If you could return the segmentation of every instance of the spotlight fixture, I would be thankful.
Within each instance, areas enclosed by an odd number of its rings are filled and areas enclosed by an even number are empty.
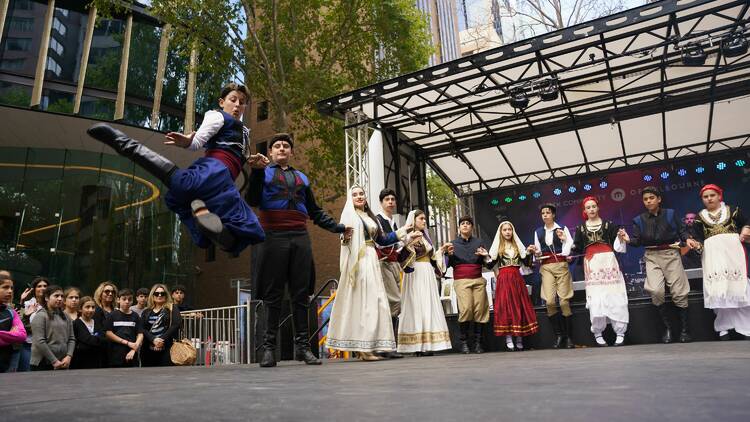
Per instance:
[[[562,194],[562,190],[560,188],[556,188],[553,190],[553,194],[557,196],[560,196]]]
[[[695,170],[697,174],[700,174],[704,173],[705,169],[703,166],[698,166]]]
[[[669,178],[670,174],[669,172],[665,171],[663,171],[660,175],[661,178],[665,180]]]
[[[527,199],[526,195],[523,194],[521,195],[517,198],[521,201],[525,201]]]
[[[701,45],[696,43],[686,45],[683,49],[682,56],[682,61],[684,65],[689,66],[700,66],[704,65],[707,58],[707,55]]]
[[[590,191],[592,188],[591,184],[588,184],[588,183],[584,185],[583,188],[586,191]]]
[[[527,107],[529,103],[529,99],[525,92],[523,88],[517,87],[509,90],[510,104],[514,109],[523,109]]]
[[[557,99],[559,95],[559,89],[556,80],[552,79],[548,79],[541,82],[538,87],[539,93],[539,97],[544,101],[553,101]]]
[[[648,175],[644,175],[643,178],[644,181],[649,182],[653,180],[653,177],[651,175],[647,174]]]
[[[721,45],[721,49],[722,53],[725,57],[730,58],[741,56],[748,52],[748,42],[741,32],[735,32],[722,38]]]
[[[739,159],[735,161],[735,165],[738,167],[744,167],[746,163],[746,161],[742,159]]]
[[[575,193],[576,191],[577,190],[575,186],[570,186],[568,189],[569,192],[571,193]]]
[[[536,199],[540,198],[541,197],[541,193],[539,192],[534,192],[532,196]]]
[[[508,196],[504,198],[504,201],[507,203],[511,203],[513,199],[511,198],[513,197]]]
[[[726,163],[722,161],[723,162],[718,162],[716,165],[717,170],[721,171],[727,168],[727,164]]]
[[[495,206],[499,205],[499,201],[500,202],[498,199],[494,198],[495,199],[492,199],[490,203],[491,203],[491,205]]]
[[[678,170],[677,173],[679,176],[683,177],[687,175],[687,170],[683,168],[682,168]]]
[[[600,182],[599,186],[602,190],[603,189],[607,188],[608,184],[607,182],[603,180],[603,181]]]

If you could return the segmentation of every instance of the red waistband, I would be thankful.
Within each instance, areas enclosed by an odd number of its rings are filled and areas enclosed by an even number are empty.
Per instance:
[[[590,260],[594,255],[598,253],[613,252],[612,248],[609,244],[601,243],[597,242],[588,246],[585,250],[585,256],[587,260]]]
[[[551,257],[551,259],[547,259],[543,260],[541,265],[552,264],[558,263],[567,261],[566,260],[566,256],[560,254],[556,254],[551,252],[545,252],[541,255],[544,257]]]
[[[397,247],[394,245],[389,247],[381,248],[376,248],[377,255],[379,260],[389,262],[394,262],[398,261],[399,254],[397,251]]]
[[[242,167],[242,163],[240,159],[235,155],[227,151],[220,149],[210,149],[206,151],[205,156],[217,159],[226,165],[232,176],[233,180],[236,179],[240,172]]]
[[[259,210],[257,215],[264,230],[289,231],[306,231],[307,226],[306,224],[308,217],[306,214],[296,210]]]
[[[454,280],[463,279],[474,279],[482,277],[481,266],[480,264],[455,264],[453,271],[453,276]]]

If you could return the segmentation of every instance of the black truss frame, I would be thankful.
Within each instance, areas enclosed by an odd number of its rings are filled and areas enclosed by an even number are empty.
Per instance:
[[[316,105],[322,114],[341,117],[348,111],[372,106],[373,114],[364,124],[378,124],[383,128],[403,132],[400,141],[408,144],[457,191],[464,185],[479,185],[480,190],[495,188],[489,183],[505,186],[528,184],[578,174],[604,172],[612,167],[607,162],[620,162],[624,165],[638,165],[656,153],[661,161],[679,157],[667,143],[666,125],[662,124],[662,149],[641,154],[628,154],[620,121],[659,113],[664,124],[667,111],[703,104],[709,104],[709,121],[704,148],[707,152],[713,143],[711,126],[715,102],[750,94],[750,54],[730,59],[722,57],[719,42],[705,47],[709,58],[704,66],[690,68],[694,73],[669,78],[668,69],[682,66],[680,46],[735,31],[750,35],[750,3],[746,0],[664,0],[530,39],[500,47],[409,74],[320,101]],[[609,123],[617,126],[622,155],[615,159],[591,161],[586,153],[579,130]],[[574,133],[583,158],[581,165],[552,167],[539,138],[566,132]],[[534,141],[542,155],[544,169],[530,173],[518,174],[500,146],[527,140]],[[464,153],[493,147],[497,149],[511,172],[511,176],[485,180]],[[530,92],[540,80],[553,80],[561,93],[557,102],[544,102],[533,96],[528,107],[520,111],[509,108],[509,92],[519,86]],[[451,155],[464,162],[475,176],[470,182],[452,183],[433,161]],[[699,28],[709,15],[716,21],[710,29]],[[570,95],[577,92],[590,94],[587,98],[571,100]],[[658,80],[643,84],[637,83],[657,73]],[[597,81],[607,88],[591,90],[590,86]],[[615,81],[628,77],[627,82],[617,88]],[[451,126],[468,116],[470,123]],[[508,111],[489,110],[499,106]],[[629,63],[617,63],[627,56]]]

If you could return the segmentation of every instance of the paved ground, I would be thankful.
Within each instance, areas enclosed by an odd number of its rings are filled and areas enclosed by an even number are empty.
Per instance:
[[[750,421],[750,341],[688,343],[684,344],[629,346],[621,348],[531,351],[519,353],[491,353],[467,356],[455,354],[377,362],[342,361],[326,363],[318,368],[290,362],[271,369],[248,366],[241,367],[129,369],[0,374],[0,419],[38,421],[104,420],[108,422],[143,420],[215,421],[220,420],[282,421],[292,420],[339,421],[458,421],[462,420],[575,422],[580,421]]]

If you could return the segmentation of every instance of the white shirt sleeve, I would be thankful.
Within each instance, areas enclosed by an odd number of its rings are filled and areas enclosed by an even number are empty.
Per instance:
[[[618,236],[617,236],[613,244],[613,249],[615,252],[622,253],[626,253],[626,243],[621,241],[620,237]]]
[[[219,131],[224,124],[224,116],[219,112],[214,110],[210,110],[205,113],[203,121],[194,136],[191,145],[187,148],[194,151],[203,147],[208,141],[212,137]]]
[[[535,230],[534,235],[534,244],[537,249],[537,250],[542,251],[541,245],[536,232]]]
[[[561,254],[565,256],[569,256],[571,252],[572,247],[574,243],[573,237],[571,235],[567,226],[565,227],[564,228],[564,233],[566,237],[566,240],[562,247],[562,251]]]

